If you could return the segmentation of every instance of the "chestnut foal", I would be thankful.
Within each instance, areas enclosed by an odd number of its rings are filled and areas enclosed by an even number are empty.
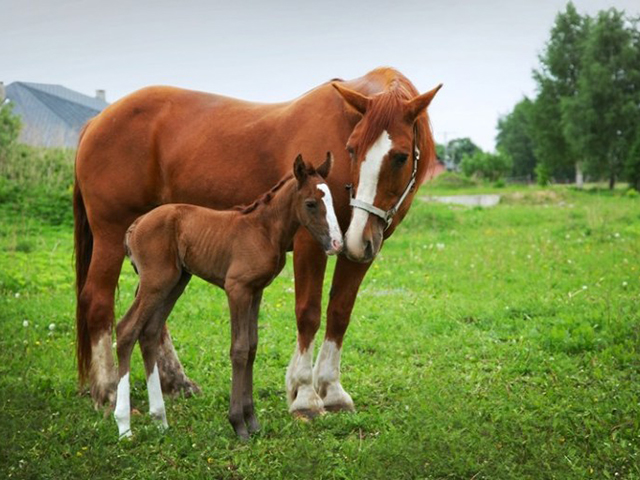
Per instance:
[[[147,378],[150,415],[167,427],[166,415],[156,361],[161,332],[168,316],[192,276],[196,275],[224,289],[227,294],[231,317],[231,336],[232,386],[228,418],[238,436],[244,439],[259,428],[253,405],[253,366],[258,342],[257,321],[263,289],[269,285],[285,266],[286,252],[291,248],[294,236],[300,225],[304,226],[319,243],[328,255],[339,253],[343,246],[342,234],[334,212],[331,193],[325,181],[331,169],[333,158],[329,152],[325,161],[317,170],[305,164],[300,154],[294,161],[294,176],[288,176],[250,206],[230,211],[219,211],[187,204],[169,204],[161,206],[138,218],[129,228],[125,237],[125,249],[141,280],[133,304],[117,326],[117,352],[119,364],[119,379],[114,416],[118,425],[120,437],[131,436],[129,377],[131,354],[136,341],[140,342]]]

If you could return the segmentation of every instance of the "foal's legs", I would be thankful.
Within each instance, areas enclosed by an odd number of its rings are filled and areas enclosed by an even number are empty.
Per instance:
[[[144,306],[141,303],[141,297],[137,295],[132,305],[123,318],[118,324],[116,328],[119,380],[117,388],[117,395],[114,416],[118,426],[120,438],[131,436],[130,419],[130,389],[129,378],[131,354],[134,346],[138,338],[146,316],[148,319],[150,311],[145,312]]]
[[[313,340],[320,325],[323,281],[327,260],[326,256],[317,243],[306,230],[301,229],[295,237],[294,260],[297,329],[298,333],[296,350],[290,362],[286,375],[286,383],[287,397],[290,412],[308,417],[313,417],[324,412],[322,401],[314,389],[312,382],[313,354]]]
[[[345,257],[340,256],[337,261],[332,284],[329,304],[327,310],[327,324],[325,338],[316,362],[313,372],[314,386],[323,401],[324,408],[329,411],[354,410],[354,405],[350,395],[343,388],[340,382],[340,363],[343,338],[349,323],[351,314],[359,287],[371,263],[365,264],[352,262]]]
[[[231,316],[231,331],[232,335],[230,354],[232,365],[232,386],[228,418],[238,436],[243,440],[247,440],[249,436],[245,421],[243,401],[245,386],[245,376],[249,359],[250,347],[250,333],[252,302],[254,296],[250,290],[243,285],[235,284],[228,284],[225,288],[227,294]]]
[[[244,419],[248,429],[249,433],[257,432],[260,427],[255,415],[253,396],[253,366],[256,355],[258,342],[258,324],[259,310],[262,298],[262,290],[253,295],[251,307],[249,330],[249,354],[244,379],[244,386],[243,407]]]
[[[168,427],[157,362],[158,356],[158,347],[161,335],[167,319],[177,300],[183,292],[191,277],[190,273],[184,272],[176,285],[166,298],[153,314],[152,318],[143,329],[139,338],[139,342],[143,357],[147,379],[147,386],[149,402],[149,413],[152,418],[160,422],[161,427],[166,428]]]

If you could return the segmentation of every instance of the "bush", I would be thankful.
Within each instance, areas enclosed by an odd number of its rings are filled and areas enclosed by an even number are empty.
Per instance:
[[[494,182],[501,178],[512,169],[512,164],[511,158],[503,153],[498,153],[494,154],[486,152],[479,151],[471,155],[467,155],[463,157],[461,164],[461,170],[466,177],[477,176]]]
[[[5,105],[0,108],[0,202],[4,214],[9,215],[33,217],[53,225],[72,224],[72,187],[74,175],[73,159],[75,151],[66,149],[56,149],[36,148],[18,144],[17,140],[20,129],[20,120],[11,113],[10,106]]]
[[[535,168],[535,172],[538,185],[543,186],[543,187],[549,185],[551,178],[551,171],[548,165],[543,163],[539,163]]]

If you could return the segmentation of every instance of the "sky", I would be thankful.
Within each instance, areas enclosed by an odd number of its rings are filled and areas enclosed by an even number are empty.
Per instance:
[[[566,0],[487,0],[479,1],[387,0],[306,2],[302,0],[248,1],[85,0],[2,0],[0,7],[0,80],[7,85],[15,81],[59,84],[92,96],[96,89],[104,89],[110,103],[144,86],[163,84],[217,93],[253,101],[274,102],[289,100],[332,78],[356,78],[379,66],[393,66],[407,76],[422,93],[443,82],[443,88],[428,109],[437,142],[442,143],[458,137],[469,137],[484,150],[494,150],[497,118],[508,113],[523,96],[536,96],[531,73],[547,40],[556,14],[565,8]],[[640,15],[639,0],[574,0],[579,13],[595,14],[599,10],[614,7],[635,16]]]

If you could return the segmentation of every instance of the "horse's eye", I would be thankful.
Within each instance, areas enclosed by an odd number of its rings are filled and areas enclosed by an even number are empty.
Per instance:
[[[347,146],[346,149],[352,161],[353,159],[354,161],[355,153],[354,148],[350,146]]]
[[[393,161],[395,166],[401,166],[406,162],[408,158],[408,154],[400,153],[393,155]]]
[[[317,202],[314,200],[306,200],[305,203],[305,205],[307,209],[312,211],[316,209],[317,207]]]

